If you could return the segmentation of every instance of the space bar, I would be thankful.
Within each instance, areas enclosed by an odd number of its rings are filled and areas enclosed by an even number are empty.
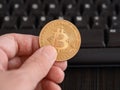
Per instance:
[[[86,48],[88,49],[83,48],[81,49],[80,49],[78,53],[75,57],[70,60],[69,61],[69,65],[104,65],[107,64],[105,65],[112,64],[120,64],[120,48]]]

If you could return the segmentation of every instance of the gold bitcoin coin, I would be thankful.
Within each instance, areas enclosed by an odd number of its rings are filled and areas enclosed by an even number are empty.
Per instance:
[[[66,20],[54,20],[50,22],[44,26],[40,33],[39,37],[39,41],[40,47],[47,46],[47,45],[51,45],[55,47],[57,51],[58,54],[56,62],[57,61],[63,61],[68,60],[74,56],[75,56],[79,49],[81,44],[81,37],[79,32],[77,28],[70,22]]]

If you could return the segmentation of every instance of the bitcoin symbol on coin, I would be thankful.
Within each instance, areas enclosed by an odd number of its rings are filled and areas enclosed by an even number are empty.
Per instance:
[[[54,45],[58,50],[62,49],[66,49],[68,46],[68,37],[66,33],[64,33],[64,31],[63,26],[62,28],[58,28],[54,35]]]

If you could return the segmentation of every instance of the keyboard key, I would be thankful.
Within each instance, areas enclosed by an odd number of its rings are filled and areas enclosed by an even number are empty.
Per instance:
[[[61,7],[60,9],[59,5],[52,3],[50,5],[49,3],[46,7],[46,9],[47,13],[45,13],[49,16],[55,16],[53,17],[58,16],[62,13],[61,11]]]
[[[38,29],[40,29],[47,23],[52,20],[53,20],[53,17],[47,16],[40,16],[38,19]]]
[[[79,29],[81,33],[81,38],[82,36],[81,40],[82,38],[81,42],[82,41],[81,47],[86,48],[84,47],[88,48],[93,47],[99,48],[97,47],[105,47],[104,38],[104,30],[100,29],[94,30],[96,29],[92,30],[88,30],[79,28]]]
[[[27,9],[26,11],[27,7],[24,5],[26,4],[18,3],[13,3],[9,6],[11,6],[11,12],[13,16],[23,16],[27,15]]]
[[[109,27],[113,29],[114,28],[120,28],[120,16],[112,16],[108,18],[108,23]]]
[[[63,6],[68,6],[66,5],[72,4],[72,5],[76,4],[76,1],[74,0],[61,0],[60,4]]]
[[[120,28],[114,28],[109,30],[109,34],[108,47],[120,47],[120,38],[119,40],[120,36]]]
[[[31,17],[25,16],[24,15],[21,19],[20,24],[20,29],[35,29],[35,18],[30,16]]]
[[[81,5],[82,3],[82,5],[87,3],[92,4],[93,4],[93,0],[77,0],[78,5]]]
[[[106,4],[111,4],[111,1],[113,0],[94,0],[95,5]]]
[[[9,3],[12,4],[19,3],[23,4],[24,2],[24,0],[9,0]],[[6,0],[2,0],[4,1]]]
[[[74,4],[70,4],[66,5],[63,9],[64,9],[64,12],[63,12],[65,16],[69,16],[74,17],[78,14],[76,13],[79,13],[79,10],[75,4],[73,5]]]
[[[120,39],[119,41],[120,35],[120,15],[116,16],[113,16],[109,17],[109,27],[110,29],[108,31],[109,39],[108,43],[108,47],[119,47],[120,45]]]
[[[52,20],[53,20],[53,17],[42,15],[44,16],[40,16],[36,19],[38,20],[37,23],[38,21],[37,28],[37,34],[36,35],[38,36],[40,32],[44,25],[46,25],[46,23],[47,23]]]
[[[9,9],[7,5],[8,4],[2,3],[0,3],[0,16],[5,17],[3,16],[9,15]]]
[[[50,4],[58,4],[59,2],[59,0],[43,0],[43,4],[47,5]]]
[[[80,8],[80,9],[83,8],[83,11],[80,13],[84,16],[93,16],[98,15],[97,11],[94,5],[89,3],[87,3],[83,4]]]
[[[72,17],[76,15],[76,13],[80,10],[77,10],[77,8],[76,1],[74,0],[61,0],[60,5],[62,9],[63,14],[67,16],[71,16]]]
[[[17,29],[17,17],[9,16],[5,16],[3,21],[2,28],[3,29]]]
[[[57,19],[66,20],[71,21],[71,17],[67,16],[59,16],[54,19]]]
[[[29,4],[30,5],[34,3],[40,4],[41,2],[41,0],[25,0],[26,5]]]
[[[8,2],[5,0],[0,0],[0,3],[6,4]]]
[[[116,14],[116,13],[114,5],[104,4],[105,3],[102,4],[97,6],[98,12],[100,16],[111,16]]]
[[[102,17],[98,16],[93,16],[95,17],[91,17],[89,23],[90,27],[93,29],[103,29],[103,30],[108,28],[107,23],[107,19],[101,16]]]
[[[30,5],[30,15],[33,15],[38,17],[44,14],[44,10],[42,5],[37,3],[34,3]]]
[[[120,1],[118,0],[111,0],[111,3],[116,4],[120,4]]]
[[[45,10],[46,14],[45,12],[46,15],[54,17],[60,15],[61,11],[60,4],[59,6],[58,0],[44,0],[43,2]]]
[[[74,21],[75,25],[79,28],[88,30],[89,28],[89,17],[80,16],[76,16],[75,18],[74,16]]]

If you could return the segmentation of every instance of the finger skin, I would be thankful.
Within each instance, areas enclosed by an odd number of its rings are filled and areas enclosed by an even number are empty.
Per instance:
[[[64,68],[65,70],[66,66],[66,62],[60,62],[62,63],[58,62],[60,63],[57,62],[56,61],[50,70],[47,76],[45,77],[48,79],[57,83],[61,83],[63,81],[64,77],[64,73],[62,69]],[[21,60],[22,61],[21,59],[23,58],[18,57],[13,58],[12,60],[10,60],[8,65],[10,66],[8,67],[10,71],[11,70],[18,69],[22,64]],[[55,64],[56,64],[56,65],[55,66]]]
[[[21,57],[17,56],[8,61],[8,70],[18,69],[20,66],[21,68],[21,66],[28,58],[29,57],[31,56],[25,56]]]
[[[29,60],[26,60],[22,66],[21,66],[19,70],[21,70],[26,76],[27,77],[31,80],[35,82],[32,82],[36,84],[43,79],[45,76],[46,78],[46,76],[53,65],[53,64],[55,61],[57,56],[57,52],[55,48],[50,46],[44,46],[46,47],[42,47],[42,48],[37,50],[32,56],[27,59]]]
[[[19,56],[26,55],[30,55],[39,48],[38,37],[30,35],[16,34],[7,34],[0,36],[0,64],[2,64],[2,65],[5,70],[7,69],[8,61],[10,59],[11,59],[17,55]]]
[[[7,67],[8,62],[8,58],[5,52],[1,49],[0,50],[0,68],[1,66],[0,71],[3,70],[1,71],[6,71],[8,66]]]
[[[56,62],[55,61],[54,66],[58,66],[59,67],[64,71],[66,70],[67,66],[67,61],[62,61],[64,62]]]
[[[22,57],[15,57],[10,60],[9,59],[8,66],[9,71],[10,70],[18,68],[25,62],[23,61],[26,61],[28,57],[31,57],[29,56],[26,56]],[[60,67],[64,72],[66,70],[67,66],[67,61],[62,61],[64,62],[56,62],[55,61],[54,66]]]
[[[43,80],[42,83],[42,89],[45,90],[61,90],[60,86],[53,82],[49,80]]]
[[[50,79],[45,81],[43,79],[48,75],[48,77],[52,77],[52,74],[49,75],[49,72],[55,62],[57,56],[57,52],[56,51],[53,47],[49,46],[46,46],[42,48],[39,48],[38,37],[30,35],[14,34],[5,34],[7,35],[0,36],[0,69],[2,69],[4,67],[6,70],[7,68],[8,63],[11,63],[11,65],[13,64],[20,68],[16,70],[7,71],[3,72],[0,72],[1,73],[2,73],[4,78],[1,78],[1,81],[5,81],[5,83],[1,82],[3,83],[1,85],[3,89],[0,90],[9,90],[9,89],[10,88],[5,86],[15,87],[10,89],[15,90],[34,90],[37,85],[37,84],[43,80],[43,83],[42,84],[44,89],[47,90],[61,90],[61,89],[56,83],[56,82],[60,82],[63,80],[59,79],[58,81],[51,78],[51,81]],[[65,66],[60,65],[58,64],[59,67],[56,67],[60,69],[58,69],[56,69],[57,74],[62,73],[65,67]],[[21,62],[19,57],[23,57],[21,56],[30,56],[21,66]],[[62,75],[58,76],[61,77],[65,77]],[[23,86],[26,84],[27,82],[27,86]],[[18,56],[18,58],[14,58],[17,56]],[[13,62],[9,60],[11,60],[12,58]],[[57,65],[55,66],[54,64],[55,68]],[[17,60],[19,61],[14,61]],[[52,72],[54,69],[51,71]],[[18,83],[19,80],[19,85]],[[8,46],[9,44],[9,48]],[[61,69],[59,68],[63,68]],[[53,73],[55,73],[54,71]],[[6,87],[7,89],[5,89]]]
[[[22,61],[21,58],[17,57],[14,58],[8,62],[8,70],[16,69],[20,67],[22,65]]]
[[[64,73],[62,69],[64,69],[60,67],[63,66],[61,67],[66,67],[66,66],[65,62],[59,64],[58,62],[56,65],[52,66],[52,67],[49,72],[46,78],[57,83],[61,83],[63,81],[64,77]],[[13,58],[11,61],[10,59],[8,66],[9,64],[9,70],[11,70],[18,69],[22,64],[21,60],[20,59],[22,58],[17,57]]]
[[[64,79],[64,75],[65,77],[63,70],[60,70],[62,69],[56,66],[53,66],[49,72],[46,78],[50,80],[55,82],[56,83],[61,83]]]
[[[39,48],[38,38],[39,37],[30,35],[18,34],[5,34],[7,35],[0,36],[0,41],[1,45],[0,43],[0,49],[1,49],[5,52],[8,57],[9,58],[13,58],[16,54],[20,56],[23,55],[30,55]],[[8,46],[9,44],[9,48]]]

